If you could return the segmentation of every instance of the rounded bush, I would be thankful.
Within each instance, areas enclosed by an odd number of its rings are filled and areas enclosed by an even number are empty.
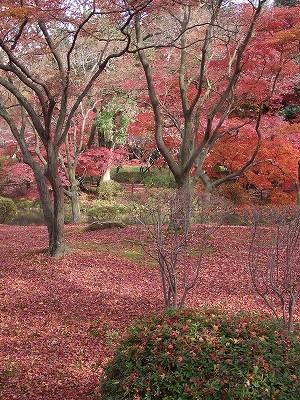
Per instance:
[[[110,181],[106,181],[100,182],[99,186],[98,187],[98,198],[102,200],[109,200],[114,199],[123,194],[124,190],[121,184],[115,181],[111,180]]]
[[[142,182],[145,186],[151,188],[155,187],[164,188],[174,188],[176,187],[176,183],[174,177],[168,173],[167,173],[163,171],[159,171],[154,174],[148,175],[145,176]]]
[[[17,212],[16,206],[13,200],[3,197],[0,196],[0,223],[2,224],[6,224],[10,222],[16,215],[16,210]]]
[[[121,183],[141,183],[144,177],[143,173],[140,171],[140,167],[133,167],[135,166],[130,167],[124,166],[119,170],[114,172],[113,175],[113,179],[118,182]]]
[[[128,206],[124,204],[118,202],[114,200],[96,200],[92,202],[90,207],[87,211],[88,216],[94,220],[121,220],[128,217]]]
[[[295,400],[300,398],[300,360],[299,356],[300,346],[296,335],[288,335],[272,320],[267,321],[242,312],[229,318],[219,311],[207,308],[199,311],[185,310],[181,312],[167,312],[144,318],[133,325],[116,350],[115,356],[106,364],[99,389],[99,398],[105,400],[119,400],[123,399],[138,400],[194,400],[216,400],[221,399],[234,400],[273,399]]]
[[[284,106],[279,112],[279,113],[283,120],[290,120],[296,118],[296,117],[300,112],[300,107],[297,105],[286,105],[288,106]]]

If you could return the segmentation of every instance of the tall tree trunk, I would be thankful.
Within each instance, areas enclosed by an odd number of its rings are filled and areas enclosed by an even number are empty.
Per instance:
[[[87,149],[90,149],[93,145],[94,143],[97,130],[97,129],[96,125],[93,124],[91,129],[89,138],[87,144]]]
[[[201,202],[201,208],[200,223],[204,224],[208,222],[210,217],[212,201],[212,192],[213,188],[212,185],[207,182],[202,193]]]
[[[47,171],[49,180],[52,188],[53,194],[53,201],[54,205],[53,214],[53,229],[50,236],[49,253],[52,256],[57,257],[61,257],[67,252],[67,248],[65,243],[64,230],[64,193],[63,188],[59,174],[58,165],[57,163],[58,157],[57,151],[52,147],[54,146],[49,146],[47,150],[48,150],[48,169]]]
[[[77,188],[73,189],[71,186],[71,198],[72,216],[73,222],[76,223],[80,222],[81,217],[81,213],[79,200],[78,195],[78,190]]]
[[[72,220],[75,224],[76,223],[80,222],[81,216],[80,204],[78,195],[79,191],[79,182],[75,175],[75,169],[74,168],[70,169],[69,168],[69,173],[70,189],[65,191],[65,194],[69,197],[71,201],[72,213]]]
[[[50,245],[50,237],[52,237],[53,227],[53,218],[54,214],[53,205],[51,197],[48,186],[48,181],[45,176],[45,172],[43,167],[41,167],[37,164],[30,164],[33,170],[41,203],[43,213],[44,221],[47,227],[49,239],[49,247]]]
[[[105,171],[103,175],[102,176],[101,180],[102,182],[106,182],[111,180],[111,167],[108,167]]]
[[[52,189],[53,189],[54,212],[53,219],[53,229],[52,234],[50,238],[50,242],[49,251],[50,255],[56,257],[60,257],[64,255],[67,250],[65,242],[64,231],[64,195],[62,186],[60,181],[57,177],[53,177]]]

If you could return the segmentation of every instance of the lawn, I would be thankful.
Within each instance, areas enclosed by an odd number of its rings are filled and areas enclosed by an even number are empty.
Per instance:
[[[124,330],[136,317],[164,308],[159,276],[154,263],[143,254],[138,241],[139,233],[136,227],[116,228],[90,232],[79,231],[78,227],[70,225],[66,227],[66,236],[71,252],[62,259],[52,259],[43,254],[47,244],[46,228],[42,226],[25,226],[21,227],[0,225],[0,378],[0,400],[91,400],[104,364]],[[206,304],[215,305],[231,312],[242,308],[251,311],[266,312],[264,305],[252,289],[247,269],[249,234],[247,227],[220,227],[205,252],[199,284],[188,298],[187,305],[196,307]],[[197,254],[197,232],[194,233],[193,251]]]

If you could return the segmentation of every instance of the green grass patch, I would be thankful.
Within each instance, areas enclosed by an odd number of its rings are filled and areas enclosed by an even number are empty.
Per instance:
[[[129,250],[124,250],[122,256],[123,257],[132,261],[137,261],[144,260],[145,258],[144,253],[139,249],[127,249]]]
[[[188,246],[187,252],[190,257],[196,258],[201,256],[202,255],[211,255],[215,254],[215,249],[211,246],[207,246],[202,249],[196,246],[190,246],[189,248]]]
[[[146,265],[150,265],[154,263],[154,261],[148,258],[144,252],[141,245],[128,240],[123,240],[125,241],[120,242],[120,247],[116,248],[115,244],[111,244],[107,243],[103,244],[92,241],[84,242],[80,241],[72,242],[69,246],[74,250],[81,250],[89,252],[96,252],[112,254],[118,255],[119,257],[133,262],[142,261]]]
[[[151,169],[150,173],[145,175],[142,182],[146,187],[151,188],[174,188],[176,187],[176,183],[174,177],[169,171],[168,169],[164,168],[162,169],[154,168],[152,169]]]
[[[144,177],[144,174],[140,171],[140,167],[130,166],[125,166],[120,168],[117,173],[117,168],[112,169],[112,179],[120,183],[141,183]]]

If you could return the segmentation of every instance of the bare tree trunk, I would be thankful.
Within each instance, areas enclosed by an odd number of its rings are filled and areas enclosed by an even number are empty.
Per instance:
[[[111,167],[108,167],[105,171],[103,175],[102,176],[101,181],[103,182],[107,182],[111,180]]]
[[[64,234],[64,197],[63,190],[61,184],[54,179],[53,188],[54,209],[53,230],[50,240],[49,252],[51,256],[60,257],[64,255],[67,251]]]
[[[42,209],[43,213],[44,221],[47,227],[49,238],[52,236],[53,224],[53,206],[51,197],[48,186],[48,181],[45,176],[44,170],[45,169],[37,165],[31,165],[33,170],[41,202]]]
[[[52,256],[56,257],[60,257],[64,255],[67,251],[64,234],[64,193],[63,188],[59,174],[58,166],[57,162],[58,158],[57,150],[56,150],[50,145],[47,150],[48,162],[48,168],[47,173],[53,192],[53,202],[54,206],[53,211],[53,228],[50,236],[49,253]]]
[[[79,181],[76,179],[75,174],[73,171],[69,171],[69,172],[70,189],[65,191],[66,195],[70,198],[71,202],[72,212],[72,220],[75,224],[76,223],[80,222],[81,216],[80,204],[78,195],[79,193]]]
[[[293,332],[294,330],[294,321],[295,303],[295,298],[293,298],[290,300],[289,307],[289,315],[288,324],[287,328],[289,332]]]
[[[76,192],[72,192],[71,199],[72,214],[73,222],[76,223],[80,222],[81,218],[81,213],[79,200],[78,195],[77,189]]]

